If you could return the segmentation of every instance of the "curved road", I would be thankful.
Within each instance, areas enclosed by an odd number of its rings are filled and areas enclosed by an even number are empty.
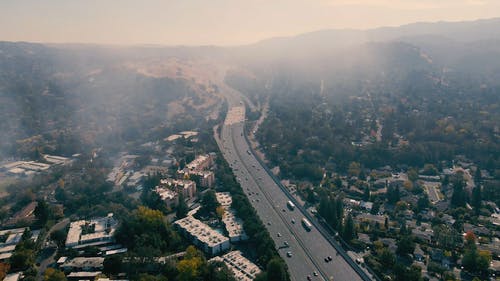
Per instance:
[[[273,238],[280,254],[287,263],[292,280],[305,280],[309,277],[313,280],[344,280],[349,281],[370,280],[366,275],[362,276],[345,259],[336,250],[328,240],[313,226],[311,231],[306,231],[300,222],[304,216],[300,209],[296,208],[292,211],[286,207],[286,203],[289,199],[251,152],[247,141],[244,136],[245,107],[239,93],[232,89],[231,93],[226,93],[226,99],[228,103],[228,114],[221,131],[220,139],[216,137],[219,146],[225,158],[231,166],[245,193]],[[331,256],[334,261],[324,262],[326,256]],[[291,252],[291,257],[287,256],[287,252]]]

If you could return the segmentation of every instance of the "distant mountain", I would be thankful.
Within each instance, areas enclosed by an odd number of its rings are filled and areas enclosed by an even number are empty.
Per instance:
[[[405,44],[414,46],[416,52],[426,57],[427,61],[432,63],[434,68],[449,71],[456,71],[469,74],[485,80],[489,83],[498,83],[500,79],[500,18],[463,22],[416,23],[397,27],[387,27],[368,30],[324,30],[307,33],[291,37],[272,38],[249,45],[233,49],[234,54],[243,64],[261,67],[266,64],[285,63],[289,67],[295,62],[297,67],[309,69],[310,65],[304,62],[330,62],[333,69],[339,65],[332,61],[356,63],[352,56],[367,56],[360,51],[364,49],[369,53],[374,53],[368,49],[379,48],[384,44],[395,46],[399,43],[401,48]],[[394,61],[401,60],[405,62],[407,58],[394,56],[396,54],[386,53]],[[372,45],[376,42],[380,45]]]

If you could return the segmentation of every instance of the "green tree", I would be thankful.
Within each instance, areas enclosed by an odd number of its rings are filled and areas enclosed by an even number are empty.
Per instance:
[[[453,193],[451,199],[451,205],[456,208],[459,207],[465,207],[466,201],[466,194],[464,189],[465,183],[463,179],[463,176],[462,178],[456,177],[453,182]]]
[[[351,214],[349,214],[346,219],[346,222],[343,231],[343,236],[342,234],[343,239],[349,242],[350,241],[356,237],[356,231],[354,225],[353,219]]]
[[[177,264],[178,275],[177,278],[180,281],[188,281],[195,280],[199,277],[201,273],[200,271],[202,266],[204,262],[203,255],[199,252],[193,246],[189,246],[186,250],[186,255],[185,253],[184,259]]]
[[[413,254],[413,253],[415,249],[415,244],[412,236],[408,235],[405,235],[401,237],[397,243],[397,249],[396,253],[401,256],[404,256],[409,254]]]
[[[210,262],[206,267],[205,271],[203,275],[203,280],[206,281],[236,281],[236,280],[232,271],[228,269],[224,262]]]
[[[480,186],[476,186],[473,190],[472,192],[471,205],[473,206],[476,213],[477,214],[479,214],[479,211],[481,207],[482,196],[481,193],[481,188]]]
[[[105,258],[103,264],[103,271],[105,274],[109,274],[114,275],[120,273],[122,270],[122,257],[118,255],[112,255]]]
[[[37,202],[37,206],[35,207],[34,212],[35,218],[36,218],[39,225],[41,226],[45,225],[47,221],[49,218],[50,212],[49,205],[43,200],[38,200]]]
[[[211,190],[208,190],[203,196],[201,203],[204,212],[209,213],[214,213],[216,212],[216,208],[220,205],[219,204],[216,197],[215,191]]]
[[[189,209],[182,194],[179,194],[179,199],[178,197],[179,203],[176,208],[176,215],[177,219],[180,219],[186,217],[187,213],[188,213]]]
[[[408,177],[408,179],[412,182],[416,182],[418,179],[418,173],[416,169],[414,168],[410,168],[407,173]]]
[[[430,202],[427,194],[422,194],[424,195],[420,196],[417,202],[417,212],[420,212],[430,207]]]
[[[44,274],[44,281],[65,281],[67,280],[66,277],[63,272],[53,268],[47,268],[47,269]]]
[[[392,269],[395,264],[396,260],[396,258],[394,254],[388,249],[387,248],[383,248],[383,249],[379,251],[378,256],[379,256],[379,260],[383,267],[387,269]]]
[[[268,264],[267,267],[267,280],[270,281],[288,281],[289,277],[287,271],[286,265],[283,260],[277,257],[271,259]]]

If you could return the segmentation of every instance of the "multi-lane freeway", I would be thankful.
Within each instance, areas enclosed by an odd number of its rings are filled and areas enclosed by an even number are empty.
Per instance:
[[[244,135],[245,109],[238,93],[234,91],[226,96],[228,103],[228,113],[222,128],[220,137],[216,137],[219,146],[226,160],[231,166],[244,191],[274,240],[280,254],[287,263],[292,280],[346,280],[350,281],[363,280],[371,280],[368,276],[353,264],[352,260],[347,262],[345,253],[339,253],[329,240],[313,225],[310,231],[306,230],[301,221],[305,216],[301,208],[289,209],[286,205],[289,199],[286,193],[281,189],[262,165],[254,156]]]

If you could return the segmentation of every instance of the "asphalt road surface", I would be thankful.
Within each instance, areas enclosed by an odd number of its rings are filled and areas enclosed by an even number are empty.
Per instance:
[[[234,93],[227,96],[228,106],[228,114],[221,131],[221,138],[216,140],[225,158],[231,166],[244,191],[274,240],[280,254],[287,263],[292,280],[307,280],[308,276],[313,280],[338,280],[354,281],[363,279],[345,259],[336,250],[324,236],[313,226],[310,232],[303,227],[301,221],[305,216],[297,207],[293,211],[287,208],[286,204],[289,199],[257,160],[251,152],[243,131],[245,114],[241,99]],[[325,262],[325,257],[332,257],[333,261]],[[364,279],[368,279],[365,274]]]

